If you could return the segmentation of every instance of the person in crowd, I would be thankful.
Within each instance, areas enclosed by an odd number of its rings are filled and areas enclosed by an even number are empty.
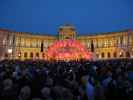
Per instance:
[[[30,98],[31,94],[31,90],[29,86],[25,86],[21,88],[18,98],[18,100],[30,100],[31,96]]]
[[[87,61],[82,59],[81,61],[71,61],[67,62],[63,61],[38,61],[40,60],[35,61],[27,60],[28,61],[10,60],[6,60],[0,61],[0,100],[108,100],[119,99],[121,98],[129,100],[133,100],[133,60],[131,59],[119,59],[99,61],[91,61],[93,62]]]

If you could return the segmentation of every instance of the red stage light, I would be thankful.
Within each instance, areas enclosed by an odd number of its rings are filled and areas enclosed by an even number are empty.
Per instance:
[[[79,60],[81,59],[92,60],[92,53],[88,51],[85,47],[86,46],[84,46],[79,42],[75,40],[68,39],[66,40],[61,40],[57,41],[52,45],[49,47],[47,52],[46,55],[47,58],[45,59],[50,60],[50,59],[57,60],[65,60],[63,61],[68,60]]]

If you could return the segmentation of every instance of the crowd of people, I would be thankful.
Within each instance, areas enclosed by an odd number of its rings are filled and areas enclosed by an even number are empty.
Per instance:
[[[0,100],[113,100],[120,99],[133,100],[133,59],[120,59],[118,60],[109,60],[103,61],[105,60],[91,62],[83,60],[79,61],[71,61],[67,62],[59,61],[50,61],[52,62],[44,61],[29,61],[5,60],[0,62]]]

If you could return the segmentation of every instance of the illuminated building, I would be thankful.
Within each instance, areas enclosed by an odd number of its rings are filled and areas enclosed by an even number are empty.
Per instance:
[[[98,60],[101,59],[109,59],[128,58],[132,58],[133,56],[133,30],[128,30],[117,32],[101,33],[90,35],[91,34],[85,35],[83,35],[77,34],[75,27],[71,25],[64,25],[60,27],[59,26],[58,35],[59,36],[41,35],[23,32],[17,32],[6,30],[0,30],[0,59],[18,59],[22,60],[31,59],[35,60],[36,59],[47,59],[48,53],[49,52],[55,52],[55,51],[59,53],[62,47],[61,52],[63,52],[68,49],[66,46],[61,46],[53,48],[53,46],[56,46],[56,44],[61,45],[69,44],[68,45],[69,49],[70,52],[76,52],[76,50],[83,53],[84,52],[79,50],[81,49],[75,49],[70,46],[70,41],[74,41],[73,44],[79,45],[83,45],[77,48],[84,47],[84,51],[92,52],[93,54],[94,59]],[[70,54],[66,54],[66,59],[68,55],[70,59],[72,59],[69,55]],[[60,60],[62,56],[58,57],[56,58]],[[51,51],[50,51],[50,48],[55,50]],[[67,41],[70,40],[69,42],[64,42]],[[61,43],[59,42],[64,41]],[[52,55],[53,56],[56,54]],[[79,56],[78,54],[77,57]]]

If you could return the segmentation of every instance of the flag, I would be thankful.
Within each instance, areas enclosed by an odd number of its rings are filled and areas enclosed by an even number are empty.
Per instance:
[[[43,40],[41,43],[41,52],[43,52]]]

